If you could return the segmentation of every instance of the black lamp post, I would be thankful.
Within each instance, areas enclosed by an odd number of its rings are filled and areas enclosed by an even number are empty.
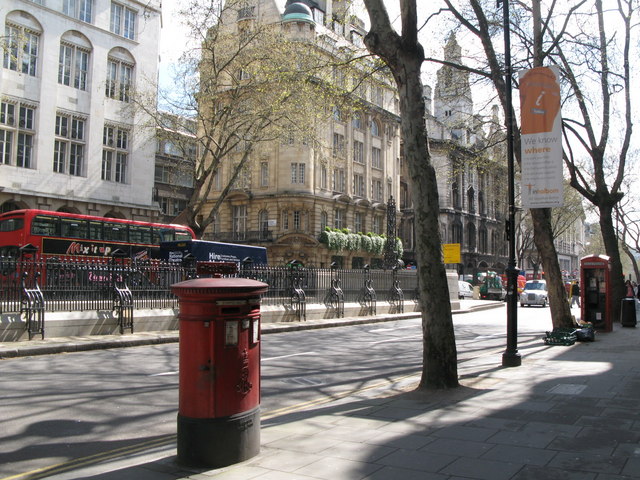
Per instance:
[[[509,256],[506,270],[507,280],[507,340],[506,349],[502,356],[502,366],[507,367],[521,366],[521,358],[517,348],[517,273],[515,253],[515,215],[516,211],[515,202],[515,176],[513,134],[512,97],[512,72],[510,47],[509,0],[498,0],[498,6],[502,1],[503,11],[503,22],[505,57],[505,97],[506,101],[505,120],[507,131],[508,188],[509,202],[509,207],[507,223],[508,249]]]

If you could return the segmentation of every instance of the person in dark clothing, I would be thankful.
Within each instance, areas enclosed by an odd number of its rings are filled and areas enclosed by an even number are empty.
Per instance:
[[[576,281],[576,282],[572,284],[571,289],[571,302],[570,307],[574,307],[574,302],[579,308],[580,306],[580,289],[579,282]]]

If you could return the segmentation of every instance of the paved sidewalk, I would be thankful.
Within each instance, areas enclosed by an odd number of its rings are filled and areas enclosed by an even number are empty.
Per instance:
[[[578,343],[573,346],[545,346],[540,338],[519,346],[523,359],[521,367],[501,368],[501,352],[460,364],[461,388],[446,391],[416,393],[417,377],[404,379],[383,388],[371,390],[301,412],[263,419],[261,454],[242,464],[213,471],[188,471],[177,469],[173,458],[157,462],[152,467],[161,470],[166,477],[143,476],[144,468],[129,470],[134,476],[121,476],[117,478],[155,478],[291,480],[314,479],[341,480],[440,480],[477,479],[496,480],[555,479],[606,480],[640,478],[640,329],[624,328],[616,324],[613,332],[597,334],[595,343]]]

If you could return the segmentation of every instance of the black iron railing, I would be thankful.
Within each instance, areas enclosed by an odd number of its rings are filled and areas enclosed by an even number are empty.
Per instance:
[[[134,309],[164,308],[174,308],[178,306],[177,299],[170,291],[171,285],[193,277],[194,273],[193,265],[155,261],[131,262],[91,262],[84,260],[18,260],[0,256],[0,313],[20,313],[24,293],[22,282],[25,272],[30,280],[38,274],[38,284],[44,300],[46,311],[81,311],[114,310],[114,295],[125,286],[131,293],[131,301]],[[262,304],[290,306],[295,302],[302,319],[307,304],[326,304],[327,295],[333,292],[340,303],[363,302],[363,284],[366,289],[366,305],[375,313],[372,302],[385,301],[396,306],[402,297],[401,292],[414,292],[417,287],[416,270],[395,270],[392,275],[389,270],[357,269],[329,269],[278,267],[243,265],[237,275],[268,283],[269,289],[262,297]],[[342,307],[333,301],[333,307]]]

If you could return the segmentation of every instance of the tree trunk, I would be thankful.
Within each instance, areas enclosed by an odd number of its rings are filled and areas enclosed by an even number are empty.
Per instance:
[[[439,232],[439,202],[435,170],[430,160],[424,116],[424,105],[420,75],[420,64],[414,63],[409,69],[406,61],[403,79],[402,75],[396,77],[400,93],[401,126],[404,142],[404,149],[412,185],[412,198],[415,211],[414,221],[417,240],[417,255],[423,330],[423,369],[420,388],[450,388],[458,385],[456,360],[457,355],[446,274],[441,258],[441,242]],[[404,80],[406,85],[400,84]]]
[[[550,219],[551,213],[551,209],[530,209],[533,221],[535,234],[534,239],[536,247],[541,256],[547,281],[548,295],[553,325],[555,327],[573,327],[573,321],[569,304],[567,300],[567,294],[563,282],[556,249],[553,240],[553,234]]]
[[[599,221],[602,237],[606,252],[610,259],[610,277],[612,300],[612,321],[618,321],[620,317],[621,301],[625,296],[626,292],[624,282],[624,278],[618,246],[618,238],[613,220],[613,207],[607,203],[601,202],[598,207],[599,213]]]
[[[425,109],[421,79],[421,67],[424,60],[424,50],[417,40],[417,16],[415,0],[406,0],[401,3],[402,29],[403,35],[399,36],[392,27],[382,0],[364,0],[371,22],[371,29],[365,38],[365,44],[372,53],[380,56],[390,69],[397,85],[400,103],[401,127],[405,158],[412,186],[412,196],[415,212],[416,243],[423,332],[423,369],[419,389],[458,387],[457,364],[457,355],[446,273],[441,255],[441,242],[439,232],[439,202],[435,170],[430,160],[425,119]]]

